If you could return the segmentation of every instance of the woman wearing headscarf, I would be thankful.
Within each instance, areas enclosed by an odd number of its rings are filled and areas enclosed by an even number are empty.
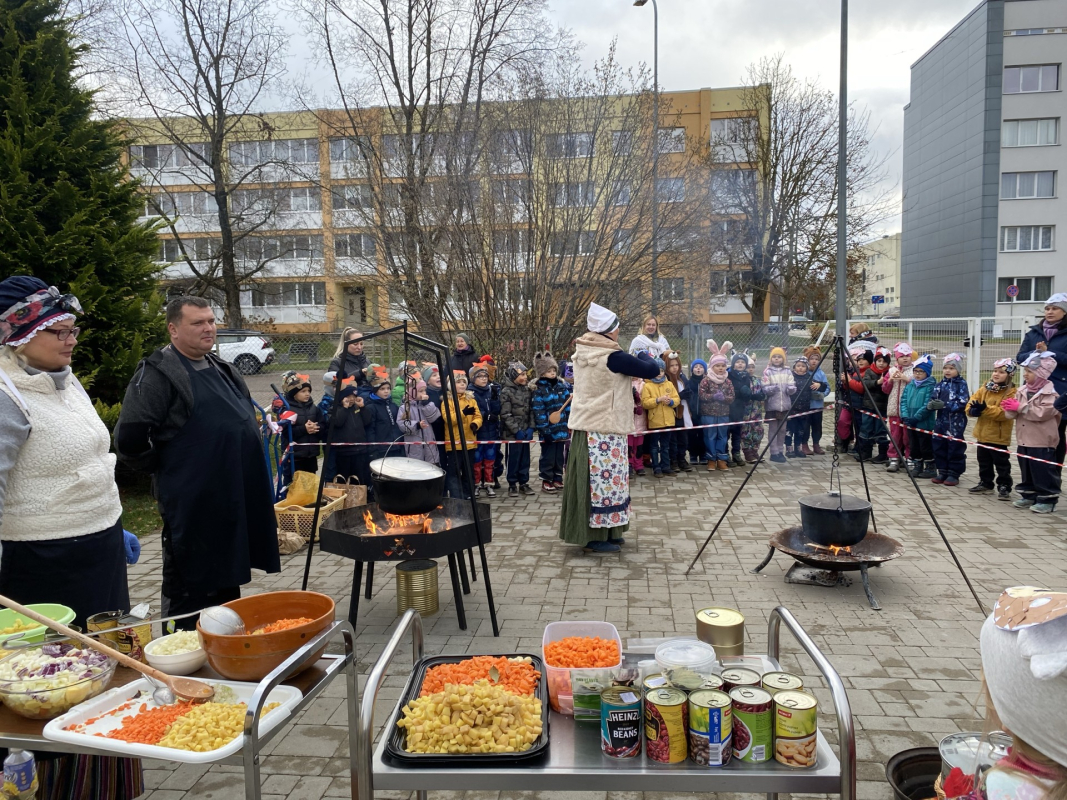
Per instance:
[[[619,319],[612,311],[593,303],[587,314],[587,333],[577,339],[574,357],[574,386],[568,426],[572,432],[558,534],[565,542],[582,546],[588,553],[618,553],[630,521],[630,508],[627,437],[633,430],[632,378],[651,380],[659,375],[659,369],[647,354],[637,357],[627,354],[618,345]]]
[[[453,373],[459,371],[468,374],[475,362],[482,357],[473,347],[471,336],[467,333],[462,332],[455,335],[455,348],[450,359],[450,368]]]
[[[636,355],[642,351],[648,352],[651,357],[660,357],[671,349],[665,337],[659,332],[657,317],[650,315],[642,322],[642,331],[630,343],[629,354]]]
[[[130,609],[126,565],[135,562],[140,549],[135,537],[122,531],[120,496],[114,479],[115,457],[110,451],[110,435],[69,365],[80,330],[75,323],[81,308],[76,298],[32,277],[15,275],[0,282],[0,539],[4,543],[0,560],[0,593],[24,604],[48,602],[63,604],[75,610],[75,624],[82,626],[93,613]],[[106,757],[38,754],[38,775],[42,788],[37,797],[125,800],[143,793],[141,761]]]

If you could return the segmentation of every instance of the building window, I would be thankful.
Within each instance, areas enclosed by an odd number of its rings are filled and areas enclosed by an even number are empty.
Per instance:
[[[591,207],[595,201],[595,184],[591,182],[576,182],[574,183],[560,183],[555,185],[555,202],[556,206],[577,207]]]
[[[753,139],[756,128],[756,120],[752,117],[737,117],[739,118],[713,119],[710,123],[710,139],[712,144],[739,144]]]
[[[656,244],[656,252],[685,252],[694,250],[701,239],[701,231],[698,227],[678,226],[660,228],[658,235],[658,240]]]
[[[1053,226],[1011,226],[1001,228],[1001,250],[1005,252],[1014,252],[1048,250],[1053,250]]]
[[[1005,67],[1003,89],[1004,94],[1019,93],[1048,92],[1058,90],[1059,65],[1037,65],[1033,66]]]
[[[283,282],[258,284],[252,288],[252,307],[280,306],[322,306],[326,304],[326,287],[325,282]]]
[[[683,153],[685,150],[686,133],[684,127],[676,127],[674,128],[663,128],[659,129],[658,145],[660,153]]]
[[[298,187],[281,190],[278,194],[278,212],[298,212],[321,211],[321,194],[318,187]]]
[[[305,261],[323,258],[323,237],[318,235],[308,236],[288,236],[274,237],[246,236],[235,244],[235,255],[237,259],[259,263],[275,260],[298,260]]]
[[[144,170],[167,169],[179,169],[192,166],[203,166],[207,164],[207,143],[184,143],[182,144],[134,145],[129,148],[129,152],[132,168]]]
[[[1043,119],[1005,120],[1002,124],[1002,147],[1045,146],[1058,144],[1058,118],[1041,118]]]
[[[526,208],[530,205],[531,187],[529,179],[492,180],[491,187],[492,196],[495,203],[502,206],[516,208]]]
[[[525,229],[496,230],[493,235],[493,248],[495,254],[521,254],[529,252],[529,231]]]
[[[1015,302],[1041,302],[1052,295],[1053,277],[1004,277],[998,278],[998,302],[1006,303]],[[1010,297],[1007,290],[1012,284],[1018,287],[1018,295],[1014,298]]]
[[[373,210],[373,192],[369,184],[355,184],[351,185],[335,186],[332,195],[334,210],[359,209]]]
[[[685,282],[684,278],[658,278],[655,283],[653,290],[654,299],[658,302],[682,302],[688,299],[685,293]]]
[[[623,206],[631,204],[632,188],[632,182],[628,180],[624,180],[615,182],[615,188],[613,193],[612,204],[618,206]]]
[[[229,151],[231,163],[238,166],[257,166],[271,164],[318,164],[318,139],[282,139],[231,143]]]
[[[552,256],[589,255],[595,252],[595,231],[580,231],[578,232],[567,232],[554,234],[552,238],[551,250]]]
[[[161,213],[169,217],[178,216],[216,214],[218,209],[212,194],[202,191],[192,191],[190,192],[176,192],[164,194],[155,194],[146,200],[143,216],[148,217],[157,216]]]
[[[215,238],[184,238],[178,239],[161,239],[158,261],[163,262],[174,262],[183,261],[187,257],[193,261],[208,261],[217,257],[222,240]],[[184,248],[185,254],[181,253]]]
[[[1001,199],[1017,199],[1050,198],[1055,197],[1055,171],[1043,171],[1041,172],[1014,172],[1002,174],[1001,193]]]
[[[335,234],[334,240],[335,255],[340,258],[373,258],[376,252],[376,241],[370,234],[349,233],[347,234]]]
[[[630,155],[633,147],[633,140],[634,136],[632,131],[613,131],[612,138],[613,151],[615,155]]]
[[[330,161],[335,163],[366,161],[366,154],[370,152],[370,143],[366,137],[341,137],[339,138],[330,138],[329,143]]]
[[[612,248],[613,252],[617,254],[630,254],[634,239],[634,233],[633,229],[621,229],[614,232]]]
[[[592,156],[594,151],[594,141],[592,132],[554,134],[549,136],[547,143],[549,156],[556,158],[575,158]]]
[[[656,195],[658,202],[665,203],[684,202],[686,198],[684,178],[659,178],[656,183]]]

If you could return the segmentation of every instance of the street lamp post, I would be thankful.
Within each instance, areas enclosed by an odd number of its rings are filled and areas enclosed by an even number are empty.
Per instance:
[[[656,301],[659,244],[658,181],[659,150],[660,146],[659,135],[659,106],[660,102],[658,78],[658,9],[657,0],[652,0],[654,15],[654,49],[653,72],[654,89],[653,162],[652,170],[653,184],[651,280],[652,287],[651,298],[651,312],[654,317],[657,311],[657,299]],[[634,0],[633,5],[637,7],[641,7],[647,4],[648,0]]]
[[[841,0],[840,59],[840,73],[837,180],[838,186],[837,229],[836,281],[836,334],[842,338],[846,335],[848,306],[846,294],[847,288],[847,119],[847,76],[848,10],[848,0]]]

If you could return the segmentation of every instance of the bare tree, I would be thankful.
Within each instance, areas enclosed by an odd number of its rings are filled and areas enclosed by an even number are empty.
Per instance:
[[[128,123],[134,138],[150,143],[133,147],[132,167],[149,185],[148,209],[163,218],[173,238],[164,248],[164,260],[181,262],[189,290],[219,297],[229,326],[242,325],[241,288],[277,259],[293,251],[295,236],[262,236],[276,228],[279,212],[314,210],[320,202],[319,189],[286,185],[318,178],[318,139],[287,139],[259,112],[265,98],[283,75],[286,40],[270,6],[253,0],[124,0],[119,15],[123,48],[116,62],[116,77],[134,113]],[[257,188],[257,184],[272,184],[270,189]]]
[[[772,287],[786,310],[803,297],[820,297],[815,285],[832,283],[836,250],[837,176],[837,97],[811,81],[799,81],[779,56],[750,66],[741,106],[752,111],[751,117],[713,122],[711,160],[711,201],[723,224],[713,226],[720,263],[726,266],[723,285],[742,299],[754,322],[763,320],[766,299]],[[870,237],[872,228],[889,214],[889,193],[884,190],[885,159],[872,150],[869,113],[852,106],[849,116],[847,203],[849,251]]]

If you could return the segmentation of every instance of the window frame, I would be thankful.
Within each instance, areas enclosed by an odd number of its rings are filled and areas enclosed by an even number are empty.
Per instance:
[[[1060,133],[1060,117],[1042,117],[1040,118],[1031,118],[1009,119],[1003,120],[1001,126],[1001,147],[1006,148],[1039,147],[1058,146]],[[1020,143],[1024,123],[1035,123],[1035,141],[1031,144]],[[1053,141],[1041,141],[1043,127],[1047,127],[1047,123],[1052,123],[1053,133]],[[1009,130],[1014,130],[1013,143],[1007,143]]]
[[[1048,275],[1043,275],[1008,277],[997,276],[997,303],[1011,304],[1020,303],[1043,303],[1042,298],[1050,297],[1053,293],[1053,288],[1055,284],[1054,276]],[[1013,298],[1006,296],[1006,288],[1010,285],[1018,285],[1022,288],[1021,282],[1027,282],[1029,290],[1025,299],[1021,290],[1018,297]],[[1047,292],[1038,292],[1038,281],[1048,281]]]
[[[659,155],[672,154],[680,154],[685,152],[686,148],[686,130],[684,126],[674,126],[670,127],[662,127],[658,129],[657,144]]]
[[[1001,226],[999,241],[999,252],[1010,253],[1045,252],[1055,251],[1055,225],[1020,225],[1018,226]],[[1039,247],[1020,248],[1017,246],[1013,248],[1008,248],[1009,231],[1015,230],[1015,241],[1018,246],[1023,229],[1028,231],[1032,243],[1036,234]],[[1044,240],[1044,229],[1049,230],[1049,247],[1040,246]]]
[[[1004,66],[1002,77],[1002,94],[1019,94],[1042,93],[1059,91],[1061,64],[1055,63],[1047,63],[1043,64],[1035,64]],[[1028,71],[1035,71],[1037,79],[1037,88],[1031,89],[1024,88]],[[1046,73],[1048,69],[1055,69],[1055,85],[1052,89],[1044,87]],[[1014,79],[1012,85],[1017,85],[1018,89],[1009,90],[1009,79]]]
[[[1001,172],[1000,200],[1008,200],[1056,199],[1057,195],[1057,174],[1055,170],[1042,170],[1038,171]],[[1051,189],[1049,194],[1039,194],[1043,174],[1050,177]],[[1031,182],[1033,194],[1021,194],[1022,189],[1027,181]],[[1011,185],[1010,194],[1005,193],[1007,183]]]

